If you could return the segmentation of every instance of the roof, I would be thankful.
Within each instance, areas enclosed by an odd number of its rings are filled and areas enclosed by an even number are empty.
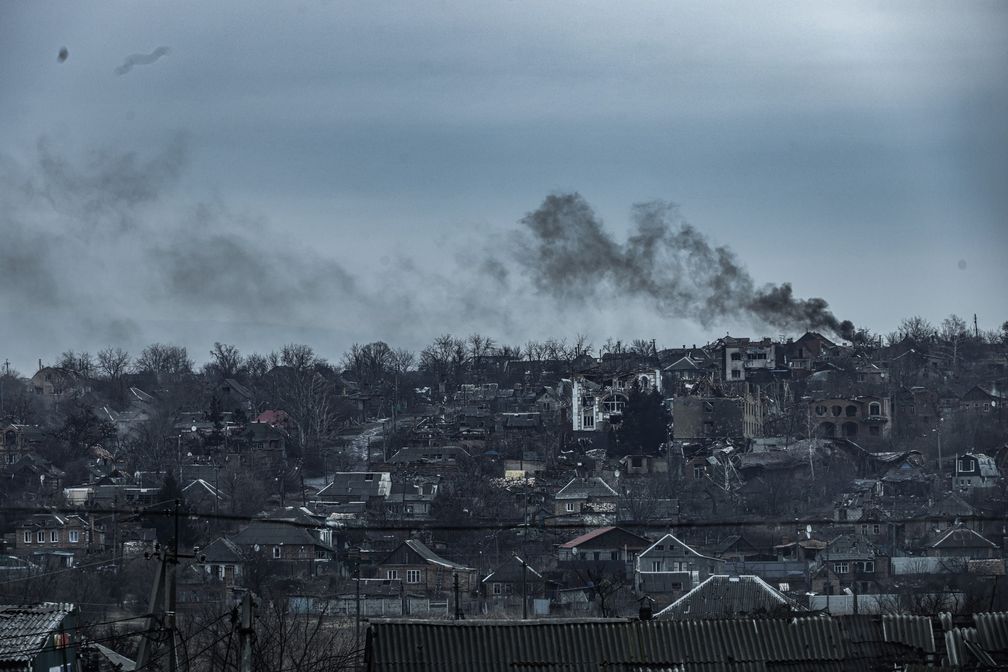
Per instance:
[[[230,537],[230,541],[239,546],[272,545],[313,545],[328,548],[307,529],[281,522],[263,521],[255,521],[238,533]]]
[[[389,463],[440,462],[454,462],[461,459],[469,458],[470,454],[460,446],[451,445],[447,446],[423,447],[419,446],[405,446],[401,448],[386,461]]]
[[[731,617],[739,615],[770,614],[784,614],[796,611],[807,611],[804,607],[774,588],[757,576],[751,575],[734,576],[724,575],[712,575],[667,607],[656,614],[657,618],[685,619],[713,619]]]
[[[203,549],[201,554],[207,563],[238,563],[243,561],[244,557],[240,548],[232,541],[222,537],[215,540]]]
[[[228,389],[247,399],[251,399],[253,396],[249,389],[237,381],[232,378],[227,378],[220,387],[223,389]]]
[[[372,621],[367,633],[366,656],[368,669],[374,672],[423,670],[509,672],[597,670],[627,671],[634,670],[767,670],[767,662],[805,663],[806,667],[789,669],[836,669],[836,663],[845,657],[844,645],[837,623],[827,617],[718,621],[632,621],[597,619],[589,620],[499,621]]]
[[[521,558],[517,556],[513,556],[483,579],[482,583],[503,582],[509,582],[522,579],[523,574],[523,570],[527,570],[527,579],[542,579],[542,576],[534,568]]]
[[[194,480],[184,487],[182,489],[182,493],[188,493],[192,490],[192,494],[196,494],[202,491],[214,498],[219,499],[225,499],[228,497],[213,485],[201,478]]]
[[[22,661],[32,661],[47,644],[50,634],[58,629],[60,624],[75,608],[72,604],[46,602],[33,605],[0,605],[0,664]]]
[[[660,544],[664,544],[665,540],[670,540],[683,548],[690,553],[698,557],[705,557],[687,544],[676,537],[672,534],[668,533],[652,544],[645,550],[641,552],[640,556],[642,557],[648,554],[653,549]]]
[[[388,472],[335,472],[332,482],[318,491],[317,496],[337,498],[343,500],[362,501],[366,498],[377,497],[387,497],[391,491],[391,480]]]
[[[556,493],[555,498],[560,500],[569,499],[588,499],[594,497],[617,497],[619,494],[600,477],[596,476],[587,478],[573,478],[562,488]]]
[[[618,536],[622,536],[625,540],[629,537],[635,540],[639,548],[645,548],[651,545],[651,541],[617,526],[608,526],[592,530],[560,545],[560,548],[571,549],[578,547],[591,542],[599,540],[603,537],[614,533]],[[628,545],[626,543],[617,543],[618,546]]]
[[[429,564],[433,564],[462,571],[470,571],[471,568],[465,566],[445,559],[438,555],[419,540],[413,539],[408,539],[403,543],[420,556],[423,560]]]
[[[947,530],[937,532],[934,538],[936,540],[929,544],[929,548],[997,548],[997,545],[973,530],[965,527],[958,527]]]

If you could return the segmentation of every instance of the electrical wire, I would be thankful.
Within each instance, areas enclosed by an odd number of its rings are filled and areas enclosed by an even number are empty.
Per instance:
[[[79,625],[72,628],[63,628],[60,632],[74,632],[96,627],[116,624],[144,618],[148,618],[156,614],[144,614],[141,615],[84,625]],[[23,633],[19,632],[15,635],[18,637],[26,637],[46,635],[54,631],[50,630]],[[4,612],[0,611],[1,616]]]
[[[191,657],[186,653],[186,669],[188,669],[191,662],[197,657],[222,641],[230,634],[230,629],[228,634],[224,634],[211,641],[208,645],[196,653]],[[139,672],[142,670],[149,669],[152,664],[171,653],[171,647],[170,643],[160,653],[151,658],[143,665],[135,668],[133,672]],[[184,649],[189,641],[205,630],[230,615],[229,611],[212,621],[203,625],[200,631],[195,632],[186,638],[180,638]]]
[[[34,574],[30,574],[25,576],[0,582],[0,586],[7,585],[23,581],[37,579],[57,575],[86,568],[119,563],[124,562],[123,558],[118,559],[106,559],[91,563],[87,563],[59,570]]]
[[[125,633],[119,633],[97,638],[87,638],[75,643],[70,643],[69,646],[76,646],[78,649],[89,643],[101,643],[113,641],[123,637],[129,637],[157,632],[159,631],[153,629],[149,630],[141,630]],[[9,651],[5,650],[2,654],[6,657],[13,657],[19,655],[30,654],[39,652],[46,647],[33,646],[33,647]],[[59,634],[59,630],[51,630],[43,634]]]
[[[911,517],[864,518],[853,521],[838,521],[831,518],[811,517],[742,519],[737,518],[707,522],[667,518],[644,521],[620,521],[617,526],[625,528],[653,528],[668,527],[695,529],[781,525],[898,524],[929,522],[1008,522],[1008,514],[998,516],[977,514],[956,516],[944,515],[931,515]],[[353,523],[337,529],[371,532],[390,531],[460,531],[528,529],[582,529],[596,526],[580,522],[529,523],[520,519],[498,521],[480,521],[468,523],[428,523],[421,521],[406,523]],[[314,530],[328,526],[324,523],[305,522],[289,519],[198,511],[187,511],[180,514],[184,517],[249,523],[256,522],[275,524]],[[0,513],[24,513],[28,514],[85,512],[93,515],[112,514],[171,516],[174,512],[138,511],[130,509],[85,509],[26,507],[0,507]],[[594,515],[577,513],[571,515]]]

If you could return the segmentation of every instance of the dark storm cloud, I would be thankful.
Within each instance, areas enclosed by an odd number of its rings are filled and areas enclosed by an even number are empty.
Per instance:
[[[165,46],[160,46],[149,54],[133,54],[126,57],[123,63],[114,70],[115,74],[120,75],[124,75],[130,72],[134,66],[143,65],[149,65],[154,63],[164,56],[170,53],[170,48]]]
[[[848,339],[853,335],[853,325],[836,319],[823,298],[797,299],[788,283],[757,288],[750,274],[727,246],[712,246],[705,236],[683,219],[675,205],[659,201],[635,206],[632,214],[633,230],[623,244],[614,239],[590,205],[577,193],[548,195],[540,207],[522,219],[523,230],[518,237],[515,258],[525,269],[537,289],[562,301],[608,301],[625,297],[647,298],[666,316],[693,319],[708,327],[744,315],[756,322],[787,330],[823,329]]]

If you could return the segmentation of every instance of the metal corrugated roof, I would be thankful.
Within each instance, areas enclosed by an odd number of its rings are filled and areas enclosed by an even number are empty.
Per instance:
[[[72,612],[74,605],[58,603],[43,603],[32,605],[0,605],[0,664],[21,661],[31,661],[46,646],[49,635],[57,630],[64,618]]]
[[[929,653],[935,653],[935,642],[931,619],[926,616],[922,616],[895,614],[882,615],[883,631],[886,641],[905,644]]]
[[[662,668],[711,669],[761,669],[767,661],[816,662],[843,661],[845,651],[837,624],[827,617],[789,619],[649,622],[602,620],[579,621],[457,622],[374,621],[367,632],[369,670],[489,670],[512,671],[516,669],[560,670],[597,669],[604,664],[610,669]]]
[[[999,612],[997,613],[982,613],[974,614],[973,618],[978,636],[978,640],[987,651],[993,651],[1004,652],[1008,651],[1008,612]]]
[[[771,586],[757,576],[751,575],[734,576],[724,575],[712,575],[657,614],[657,618],[684,619],[706,619],[729,618],[739,615],[772,614],[779,616],[784,615],[789,611],[807,611],[807,609]]]

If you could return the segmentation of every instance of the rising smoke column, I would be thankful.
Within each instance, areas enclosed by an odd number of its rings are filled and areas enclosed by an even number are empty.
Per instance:
[[[788,283],[758,287],[728,246],[712,246],[705,236],[684,220],[675,204],[659,201],[635,205],[632,214],[634,229],[623,244],[613,238],[589,204],[577,193],[548,195],[541,206],[521,219],[523,229],[517,240],[516,257],[538,290],[560,300],[588,301],[609,293],[617,297],[637,297],[650,299],[663,314],[697,320],[705,326],[744,314],[753,320],[783,330],[818,329],[828,331],[849,340],[854,336],[854,324],[836,319],[823,298],[797,299]]]

